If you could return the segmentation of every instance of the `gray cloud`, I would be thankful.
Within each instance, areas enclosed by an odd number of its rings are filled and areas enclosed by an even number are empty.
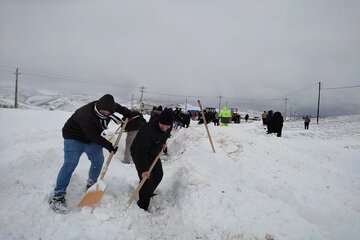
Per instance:
[[[316,82],[322,81],[325,86],[359,85],[360,79],[360,26],[360,1],[279,1],[191,0],[119,1],[112,0],[100,1],[6,1],[0,0],[0,64],[11,66],[19,65],[24,73],[23,80],[28,87],[38,86],[76,92],[113,91],[128,98],[131,93],[138,92],[137,86],[145,85],[149,91],[174,94],[194,95],[233,96],[241,99],[227,99],[229,104],[245,106],[283,108],[283,101],[267,99],[284,98],[287,93],[309,86],[315,87],[288,96],[293,109],[313,112],[316,101]],[[344,110],[346,105],[347,112],[358,112],[360,99],[355,90],[326,92],[324,106],[327,112]],[[27,72],[63,76],[61,80],[24,74]],[[2,84],[13,76],[0,71],[0,80]],[[216,99],[204,100],[216,104]],[[149,94],[148,98],[161,98]]]

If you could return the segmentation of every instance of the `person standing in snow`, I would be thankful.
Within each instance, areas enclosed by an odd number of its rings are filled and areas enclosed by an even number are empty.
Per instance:
[[[267,125],[266,121],[267,117],[267,113],[265,110],[261,115],[263,124],[264,126]]]
[[[150,116],[149,122],[153,122],[155,118],[156,119],[157,119],[163,110],[163,107],[160,105],[157,107],[154,106]]]
[[[218,112],[215,112],[214,121],[213,119],[214,125],[215,126],[219,126],[220,125],[220,121],[219,114]]]
[[[191,112],[189,111],[185,113],[183,113],[184,125],[185,128],[189,128],[191,120]]]
[[[279,112],[275,112],[271,120],[272,132],[277,133],[277,137],[281,137],[282,135],[283,122],[284,122],[282,114]]]
[[[227,106],[224,106],[220,112],[219,115],[221,122],[221,126],[228,126],[228,123],[230,123],[232,116],[232,114],[230,110]]]
[[[149,206],[151,197],[154,196],[154,192],[161,181],[163,176],[163,171],[160,158],[150,174],[148,171],[153,161],[160,152],[169,137],[169,130],[171,129],[173,122],[173,112],[169,109],[164,109],[164,111],[160,114],[158,119],[154,119],[154,121],[150,122],[142,128],[140,130],[136,136],[131,147],[131,154],[140,180],[145,177],[148,178],[139,192],[139,198],[137,205],[141,208],[147,211]]]
[[[272,124],[273,110],[270,110],[269,112],[268,110],[266,122],[267,124],[267,134],[270,134],[274,132],[273,129]]]
[[[304,124],[305,130],[308,130],[309,129],[309,125],[310,121],[311,121],[309,116],[307,115],[303,118],[304,120]]]
[[[100,135],[107,127],[108,123],[112,120],[119,123],[121,121],[112,113],[117,112],[128,118],[132,115],[130,110],[116,103],[112,95],[106,94],[97,101],[91,102],[79,108],[75,112],[67,121],[62,129],[62,133],[64,140],[64,162],[58,174],[53,195],[49,200],[50,207],[56,211],[66,211],[66,203],[65,199],[66,191],[72,175],[78,164],[81,155],[85,152],[91,163],[89,174],[86,186],[88,188],[92,186],[96,182],[101,170],[104,161],[103,148],[105,148],[110,152],[116,153],[118,147],[114,147],[111,142],[110,142]]]
[[[245,116],[245,121],[248,122],[249,116],[247,113]]]

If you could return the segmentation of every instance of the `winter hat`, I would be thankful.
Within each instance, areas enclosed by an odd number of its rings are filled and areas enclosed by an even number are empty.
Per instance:
[[[172,125],[173,123],[173,113],[171,109],[166,109],[163,111],[162,112],[159,117],[159,123],[166,125]]]
[[[96,107],[99,111],[101,110],[105,110],[109,111],[113,113],[115,110],[115,102],[113,96],[109,94],[107,94],[103,96],[96,102]]]

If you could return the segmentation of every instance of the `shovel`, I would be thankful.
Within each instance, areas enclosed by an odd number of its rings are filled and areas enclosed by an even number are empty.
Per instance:
[[[137,187],[132,193],[130,199],[128,201],[128,208],[129,208],[134,200],[138,198],[139,192],[140,191],[142,187],[145,183],[148,178],[143,177],[141,181]],[[148,171],[150,173],[159,159],[161,154],[166,147],[166,145],[165,143],[162,149],[153,161]]]
[[[205,126],[209,141],[211,145],[213,151],[215,154],[215,150],[213,142],[208,128],[207,123],[203,109],[202,105],[200,101],[201,100],[198,100],[198,104],[200,108],[203,120],[204,120],[204,126]]]
[[[105,189],[106,187],[103,181],[102,181],[108,169],[108,168],[113,156],[114,156],[114,152],[111,152],[108,157],[104,166],[102,169],[100,176],[97,182],[91,187],[88,190],[81,200],[78,205],[78,207],[85,207],[85,206],[89,207],[93,207],[98,203],[100,202],[104,194]],[[123,133],[128,122],[128,119],[126,119],[116,140],[113,147],[117,147],[119,143],[122,133]],[[120,127],[116,130],[117,133],[120,128]]]

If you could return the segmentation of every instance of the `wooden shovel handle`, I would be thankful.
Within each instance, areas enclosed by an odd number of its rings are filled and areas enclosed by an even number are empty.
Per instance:
[[[203,111],[202,105],[200,101],[201,100],[198,100],[198,104],[200,108],[201,112],[204,122],[205,127],[207,132],[208,138],[212,148],[212,149],[215,154],[215,150],[211,136],[208,128],[207,123],[204,112]]]

